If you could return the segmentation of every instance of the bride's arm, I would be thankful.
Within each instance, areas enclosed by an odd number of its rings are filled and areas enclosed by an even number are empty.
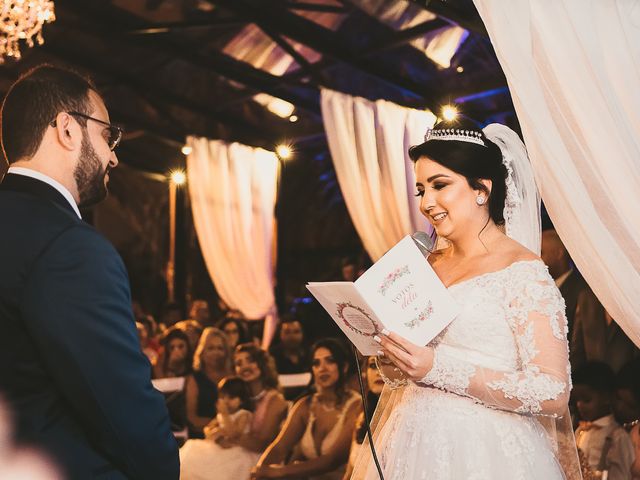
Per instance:
[[[402,345],[407,353],[396,347],[384,335],[381,341],[386,353],[413,380],[457,394],[470,397],[490,407],[517,412],[557,416],[565,412],[571,387],[566,336],[566,319],[564,311],[564,303],[555,286],[550,279],[520,282],[509,304],[509,312],[518,350],[519,364],[516,369],[509,371],[500,371],[476,365],[466,360],[463,351],[444,345],[438,345],[434,347],[417,347],[396,334],[390,333],[389,338]]]

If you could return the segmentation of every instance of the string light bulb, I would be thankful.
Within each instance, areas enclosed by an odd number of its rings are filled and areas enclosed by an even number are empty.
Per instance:
[[[458,111],[456,107],[452,105],[447,105],[442,108],[442,117],[447,121],[453,121],[458,115]]]
[[[294,123],[298,121],[298,116],[296,115],[292,115],[289,117],[289,121],[292,123]]]
[[[186,173],[182,170],[175,170],[170,173],[170,178],[172,183],[179,186],[185,184],[187,179],[186,177]]]
[[[191,146],[187,145],[184,145],[181,149],[182,154],[187,156],[191,154],[193,150]]]
[[[292,155],[292,147],[288,145],[284,144],[279,144],[276,149],[276,153],[278,157],[284,160],[289,159]]]

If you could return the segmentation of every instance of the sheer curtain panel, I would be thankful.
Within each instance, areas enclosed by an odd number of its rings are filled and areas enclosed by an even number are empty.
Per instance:
[[[473,0],[486,26],[507,79],[543,200],[558,232],[579,269],[609,313],[636,344],[640,344],[640,160],[640,2],[633,0],[509,0]]]
[[[192,147],[192,153],[187,156],[187,174],[195,227],[205,262],[216,289],[221,297],[230,307],[240,310],[247,319],[255,319],[266,317],[264,341],[268,342],[275,319],[274,276],[275,206],[279,166],[275,153],[258,148],[203,138],[188,137],[188,145]]]

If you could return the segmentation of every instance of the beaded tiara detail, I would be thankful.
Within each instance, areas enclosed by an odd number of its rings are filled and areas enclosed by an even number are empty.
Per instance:
[[[482,133],[477,131],[462,129],[455,129],[442,129],[440,130],[428,129],[424,138],[425,142],[434,140],[447,141],[453,140],[477,144],[486,147]]]

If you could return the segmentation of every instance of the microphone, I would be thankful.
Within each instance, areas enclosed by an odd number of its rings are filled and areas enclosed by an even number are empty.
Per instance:
[[[432,252],[434,247],[435,239],[433,238],[425,232],[421,231],[417,231],[410,235],[412,239],[421,252],[426,258]]]

